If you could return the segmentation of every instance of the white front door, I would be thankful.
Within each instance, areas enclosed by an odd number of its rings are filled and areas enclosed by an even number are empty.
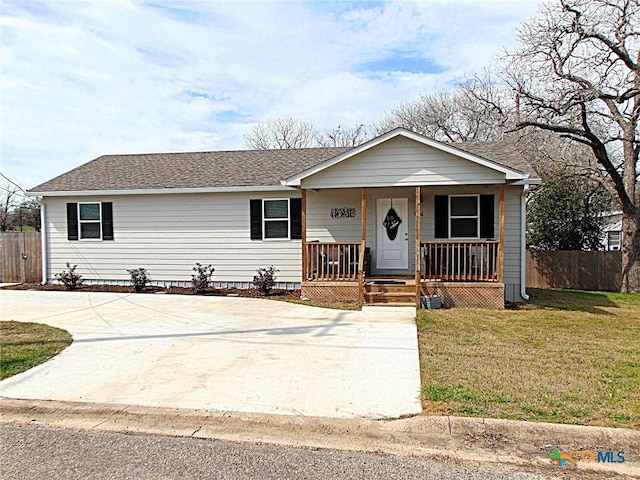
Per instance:
[[[408,198],[384,198],[382,199],[377,199],[376,204],[377,211],[376,216],[377,221],[376,226],[377,235],[376,264],[377,269],[400,270],[408,268],[408,249],[409,245],[408,236]]]

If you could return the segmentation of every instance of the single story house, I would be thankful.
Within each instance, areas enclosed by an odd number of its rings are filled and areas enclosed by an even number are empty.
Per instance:
[[[302,297],[371,303],[419,303],[422,296],[440,295],[445,306],[472,305],[503,307],[505,303],[524,299],[525,198],[529,185],[541,181],[526,161],[508,144],[501,142],[445,144],[403,129],[395,129],[354,148],[312,148],[306,149],[118,155],[100,157],[29,190],[30,195],[42,198],[43,282],[52,282],[68,263],[75,264],[87,282],[129,284],[127,269],[146,267],[156,285],[189,285],[194,263],[213,264],[215,286],[249,288],[257,268],[273,265],[278,269],[278,287],[302,289]]]

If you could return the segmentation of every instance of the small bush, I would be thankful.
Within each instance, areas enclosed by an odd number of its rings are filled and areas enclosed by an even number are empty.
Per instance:
[[[201,295],[204,294],[209,287],[211,282],[211,278],[216,269],[211,265],[202,265],[196,262],[196,266],[192,270],[197,273],[192,274],[192,288],[194,292]]]
[[[148,272],[145,268],[139,267],[141,268],[126,270],[130,275],[133,288],[134,288],[135,292],[142,292],[147,285],[151,280],[148,274]]]
[[[66,262],[66,265],[69,270],[67,271],[64,270],[60,273],[55,274],[55,278],[64,284],[68,290],[74,290],[78,288],[83,282],[81,275],[75,273],[77,265],[71,267],[69,262]]]
[[[261,290],[264,295],[269,295],[271,290],[275,285],[276,276],[275,273],[280,271],[273,266],[270,266],[265,268],[258,268],[256,277],[254,275],[253,283],[255,287]]]

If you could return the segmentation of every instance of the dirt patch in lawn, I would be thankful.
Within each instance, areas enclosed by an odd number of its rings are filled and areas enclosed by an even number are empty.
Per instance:
[[[287,290],[283,289],[273,289],[267,297],[259,289],[217,288],[210,288],[203,294],[207,296],[219,296],[268,299],[282,301],[304,305],[325,308],[344,310],[360,310],[360,305],[355,303],[337,302],[321,302],[301,299],[301,293],[300,289]],[[32,284],[19,284],[2,287],[2,289],[13,290],[69,291],[88,292],[135,293],[133,287],[124,285],[100,284],[82,285],[74,290],[69,290],[61,284],[48,284],[44,285],[37,283]],[[189,287],[168,287],[148,286],[140,294],[163,294],[198,295]]]
[[[222,288],[210,288],[203,294],[206,296],[225,296],[251,298],[264,298],[276,300],[295,301],[300,301],[300,290],[287,290],[275,289],[267,296],[263,295],[261,291],[254,289]],[[56,284],[49,284],[43,285],[37,284],[23,284],[6,286],[2,288],[9,290],[27,290],[60,291],[97,292],[130,293],[134,292],[133,286],[102,284],[81,285],[76,290],[67,290],[64,285]],[[197,295],[190,287],[166,287],[148,286],[140,294],[168,294],[191,295]]]

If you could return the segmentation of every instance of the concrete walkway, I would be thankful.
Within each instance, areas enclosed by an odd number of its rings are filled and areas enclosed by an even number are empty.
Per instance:
[[[311,416],[385,418],[420,413],[420,385],[415,310],[410,308],[377,308],[354,312],[331,310],[257,299],[168,295],[26,291],[0,290],[0,319],[43,323],[68,330],[74,338],[73,344],[55,358],[24,373],[0,382],[0,397],[51,400]]]

